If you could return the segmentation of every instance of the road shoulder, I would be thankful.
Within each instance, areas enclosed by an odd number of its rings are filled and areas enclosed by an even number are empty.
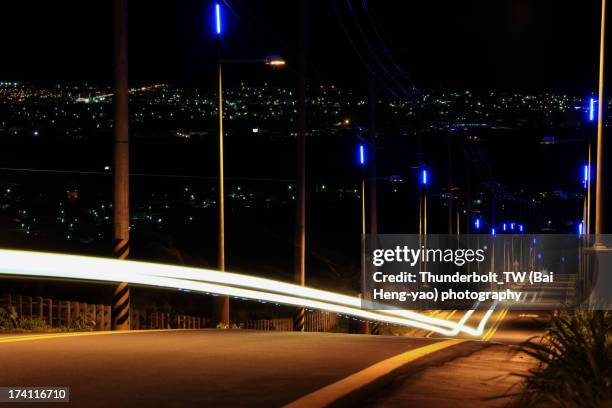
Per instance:
[[[490,399],[496,396],[518,391],[520,384],[520,378],[511,374],[516,373],[525,373],[536,364],[526,355],[513,353],[509,346],[479,342],[469,342],[427,357],[399,369],[384,378],[334,404],[335,407],[351,406],[360,400],[360,405],[370,407],[397,406],[411,406],[439,408],[464,406],[481,407],[504,407],[511,406],[512,400],[508,398]]]

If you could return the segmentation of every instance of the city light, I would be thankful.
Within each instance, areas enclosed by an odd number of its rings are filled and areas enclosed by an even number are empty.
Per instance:
[[[595,107],[594,109],[595,102],[595,98],[591,97],[590,99],[589,106],[589,121],[594,121],[595,115]]]
[[[522,232],[520,233],[524,232],[524,228],[523,224],[519,224],[519,232]]]
[[[428,184],[428,170],[424,168],[423,167],[421,174],[421,184],[425,186],[426,185]]]
[[[495,228],[491,228],[491,232],[490,232],[492,236],[496,235],[496,230]]]
[[[221,14],[220,5],[221,4],[217,3],[215,5],[215,15],[216,27],[216,31],[217,35],[220,35],[221,33]]]
[[[590,171],[589,166],[585,164],[583,168],[583,174],[582,183],[584,188],[587,188],[590,176]]]
[[[474,226],[476,230],[479,230],[481,226],[481,223],[480,218],[476,218],[474,222]]]
[[[273,56],[269,56],[265,58],[265,63],[268,65],[275,67],[280,67],[285,66],[286,62],[281,56],[275,55]]]
[[[578,235],[583,235],[584,229],[584,221],[580,221],[577,228],[578,230]]]
[[[502,228],[503,231],[506,231],[507,229],[507,224],[505,223],[503,223]]]

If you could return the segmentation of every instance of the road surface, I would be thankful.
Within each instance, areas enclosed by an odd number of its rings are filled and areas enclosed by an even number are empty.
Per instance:
[[[440,341],[436,339],[318,333],[262,332],[239,330],[190,330],[186,331],[152,332],[66,337],[28,341],[6,341],[6,337],[0,337],[0,386],[70,386],[71,406],[95,407],[184,406],[282,406],[383,360]],[[26,404],[11,405],[22,407]]]

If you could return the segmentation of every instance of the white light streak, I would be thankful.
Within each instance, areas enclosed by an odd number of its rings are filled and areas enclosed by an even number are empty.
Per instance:
[[[459,332],[474,336],[482,335],[484,328],[496,305],[491,306],[476,329],[465,325],[475,310],[468,310],[458,322],[436,318],[407,310],[366,310],[361,308],[361,302],[359,298],[253,276],[203,269],[143,262],[119,260],[93,257],[0,249],[0,275],[8,275],[85,280],[108,282],[126,282],[134,284],[195,291],[266,301],[329,311],[369,320],[414,327],[448,336],[456,336]]]

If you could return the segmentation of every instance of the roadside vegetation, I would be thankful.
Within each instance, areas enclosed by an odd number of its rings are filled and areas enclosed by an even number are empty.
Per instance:
[[[515,374],[524,378],[523,390],[518,395],[520,407],[553,407],[572,408],[576,407],[587,408],[612,407],[612,312],[606,311],[578,310],[580,311],[562,312],[553,317],[550,326],[543,337],[530,340],[519,347],[520,351],[534,358],[539,364],[527,374]]]
[[[73,319],[68,327],[54,328],[50,327],[45,320],[35,317],[19,317],[17,313],[13,310],[10,311],[0,307],[0,333],[5,332],[33,332],[66,331],[92,331],[95,327],[95,321],[91,316],[80,314]]]

